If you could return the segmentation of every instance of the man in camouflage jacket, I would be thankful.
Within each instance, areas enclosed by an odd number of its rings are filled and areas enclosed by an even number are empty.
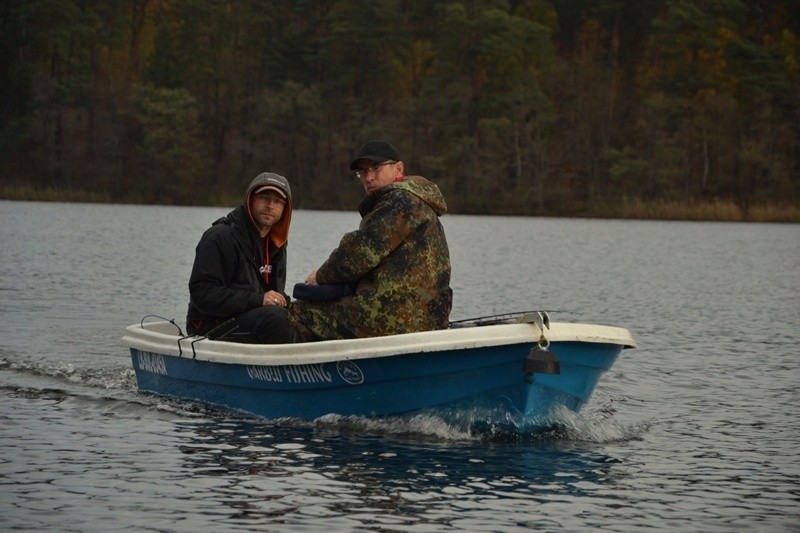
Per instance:
[[[350,167],[361,181],[367,194],[358,207],[362,218],[358,229],[344,235],[339,245],[316,271],[312,271],[305,283],[313,285],[348,284],[355,287],[355,291],[334,301],[317,302],[295,300],[290,307],[289,316],[295,342],[380,336],[448,328],[453,293],[449,285],[451,270],[448,245],[439,217],[446,212],[446,203],[438,187],[421,176],[404,176],[404,166],[397,151],[387,141],[370,141],[360,149]]]

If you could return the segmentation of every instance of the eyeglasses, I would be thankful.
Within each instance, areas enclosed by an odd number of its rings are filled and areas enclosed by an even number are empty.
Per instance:
[[[392,160],[377,164],[373,166],[362,168],[357,169],[354,173],[356,178],[362,180],[366,179],[371,172],[379,172],[380,168],[386,165],[394,164],[397,162]]]

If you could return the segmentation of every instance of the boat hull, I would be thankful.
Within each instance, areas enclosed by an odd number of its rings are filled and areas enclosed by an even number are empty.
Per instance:
[[[291,417],[312,420],[327,414],[379,417],[427,411],[454,421],[495,425],[499,423],[523,427],[546,424],[554,408],[561,406],[578,411],[589,399],[603,373],[612,366],[623,348],[634,345],[630,335],[615,327],[617,338],[603,337],[587,341],[574,334],[565,336],[565,340],[550,340],[550,350],[558,361],[558,374],[526,371],[525,359],[541,350],[539,343],[541,332],[533,323],[470,328],[471,332],[432,332],[358,341],[337,341],[280,347],[256,347],[192,338],[181,341],[176,334],[169,335],[164,323],[129,326],[124,342],[129,345],[138,386],[141,391],[194,400],[273,419]],[[252,350],[252,354],[240,355],[236,350]],[[203,347],[224,348],[216,352]]]

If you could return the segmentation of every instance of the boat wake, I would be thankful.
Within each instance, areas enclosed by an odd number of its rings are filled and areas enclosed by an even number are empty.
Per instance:
[[[131,390],[136,388],[135,374],[132,368],[126,367],[114,367],[85,369],[75,368],[72,364],[61,362],[53,364],[43,364],[20,361],[15,361],[0,357],[0,371],[6,370],[22,375],[51,378],[57,382],[61,382],[86,386],[94,388]]]
[[[597,413],[577,413],[565,407],[555,411],[543,427],[543,420],[536,420],[517,429],[511,429],[507,426],[489,426],[480,424],[486,414],[476,410],[460,413],[460,423],[452,423],[452,412],[445,418],[430,412],[418,413],[406,416],[394,416],[378,418],[358,416],[324,415],[310,423],[292,419],[284,422],[309,425],[321,434],[354,434],[429,441],[472,442],[565,443],[606,443],[639,440],[648,428],[643,425],[626,425],[615,420],[606,413],[599,417]]]

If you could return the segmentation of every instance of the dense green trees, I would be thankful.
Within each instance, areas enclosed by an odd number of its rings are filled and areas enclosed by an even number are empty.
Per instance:
[[[17,187],[63,191],[101,191],[107,200],[192,204],[235,203],[245,184],[260,170],[274,170],[291,178],[299,207],[351,209],[362,192],[347,181],[347,161],[363,141],[377,137],[389,138],[403,153],[409,169],[439,182],[454,212],[621,215],[626,206],[669,202],[729,202],[745,212],[757,206],[798,206],[800,198],[800,0],[478,0],[425,2],[410,0],[115,0],[8,0],[0,5],[0,97],[0,182],[5,192]]]

